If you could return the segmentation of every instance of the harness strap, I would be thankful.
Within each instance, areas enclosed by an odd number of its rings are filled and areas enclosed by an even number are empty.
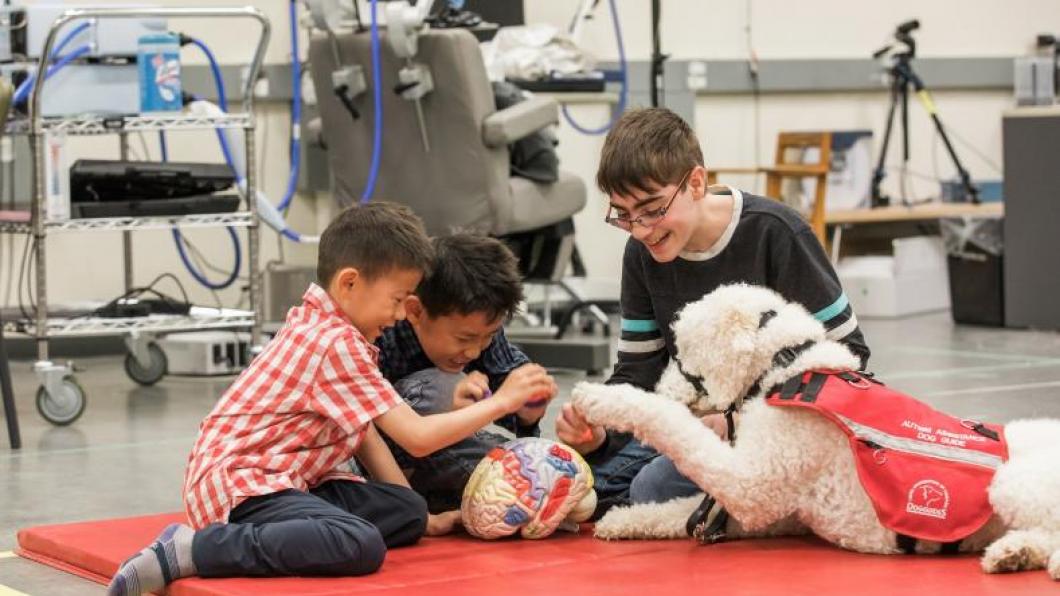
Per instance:
[[[802,374],[789,378],[781,387],[780,394],[780,398],[786,400],[792,400],[803,388]]]
[[[804,352],[815,345],[816,341],[812,340],[808,340],[795,346],[786,347],[780,350],[773,356],[771,369],[764,372],[758,377],[746,393],[747,396],[751,396],[758,395],[761,390],[761,385],[766,375],[773,370],[779,368],[785,368],[791,364]]]
[[[759,323],[758,328],[761,329],[765,327],[772,319],[776,317],[778,313],[774,310],[767,310],[761,314]]]
[[[819,394],[828,378],[828,375],[820,373],[814,372],[811,376],[809,381],[803,390],[800,402],[813,403],[818,398]]]
[[[705,495],[704,499],[686,522],[686,532],[701,544],[712,544],[723,541],[726,537],[726,531],[729,515],[725,509],[718,506],[713,496]],[[707,524],[711,511],[717,508],[717,515]]]
[[[730,445],[733,445],[735,441],[735,425],[734,416],[736,409],[731,405],[724,414],[726,420],[727,432],[727,437],[728,435]]]
[[[674,357],[676,363],[679,371],[688,383],[689,382],[701,396],[706,396],[708,393],[703,384],[703,380],[701,377],[695,376],[685,371],[679,359]]]

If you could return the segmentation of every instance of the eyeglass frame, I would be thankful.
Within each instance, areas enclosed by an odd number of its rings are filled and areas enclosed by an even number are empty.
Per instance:
[[[684,186],[691,174],[695,169],[695,167],[687,172],[678,183],[676,189],[663,207],[649,212],[642,213],[635,218],[628,218],[612,217],[611,214],[615,207],[613,204],[609,206],[608,212],[604,219],[605,223],[625,231],[631,232],[635,224],[648,228],[658,225],[667,215],[671,206],[681,192]],[[643,221],[645,216],[656,217],[655,221],[649,224]]]

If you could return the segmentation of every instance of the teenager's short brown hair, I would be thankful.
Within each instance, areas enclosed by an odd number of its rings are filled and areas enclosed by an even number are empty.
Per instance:
[[[626,111],[615,123],[606,137],[596,178],[597,187],[607,195],[616,194],[628,196],[635,190],[646,192],[658,187],[677,182],[688,172],[696,166],[702,166],[704,162],[698,139],[689,125],[677,114],[665,108],[643,108]]]
[[[318,251],[317,279],[326,289],[336,272],[347,267],[354,267],[367,279],[373,279],[394,269],[429,271],[433,258],[433,249],[421,219],[406,206],[387,202],[373,202],[345,209],[329,224],[321,236]]]
[[[452,314],[468,315],[481,312],[491,321],[512,316],[516,312],[523,297],[522,282],[517,259],[508,247],[495,238],[470,234],[457,234],[433,240],[436,257],[431,272],[423,278],[416,292],[428,315],[434,317]]]

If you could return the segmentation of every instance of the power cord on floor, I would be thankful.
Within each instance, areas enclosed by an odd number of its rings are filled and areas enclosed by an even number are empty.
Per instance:
[[[144,316],[152,314],[186,314],[190,311],[191,303],[185,288],[178,278],[171,273],[163,273],[158,276],[147,285],[130,289],[102,306],[94,310],[86,316],[93,316],[117,318]],[[164,279],[171,279],[179,290],[183,300],[179,300],[154,288]],[[157,298],[149,299],[139,299],[145,294],[153,294]]]

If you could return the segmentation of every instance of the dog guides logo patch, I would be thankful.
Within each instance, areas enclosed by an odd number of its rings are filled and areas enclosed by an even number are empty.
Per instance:
[[[944,485],[934,480],[921,480],[913,485],[908,494],[906,512],[913,514],[941,519],[946,519],[950,500],[948,491]]]

